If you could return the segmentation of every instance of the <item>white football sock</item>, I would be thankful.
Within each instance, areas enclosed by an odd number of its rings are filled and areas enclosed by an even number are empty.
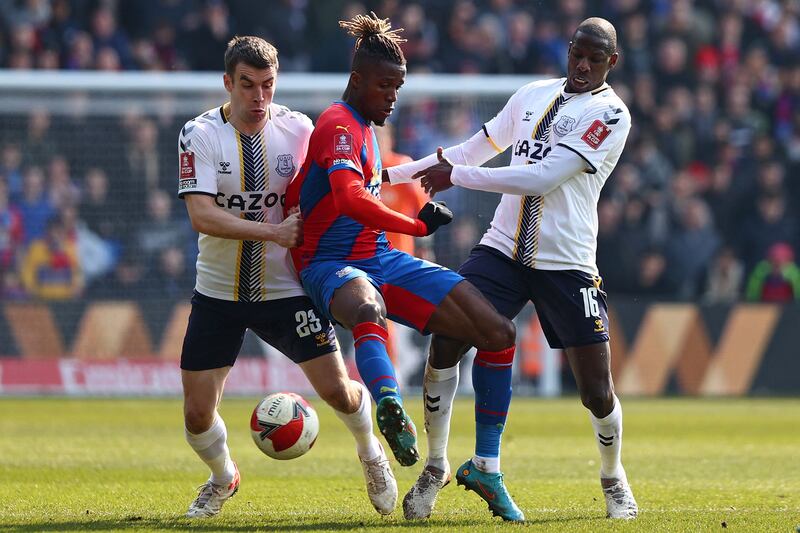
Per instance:
[[[211,482],[217,485],[227,485],[232,482],[235,474],[235,466],[231,459],[227,441],[227,430],[224,422],[219,415],[215,413],[215,419],[211,427],[205,432],[194,435],[185,428],[185,436],[187,441],[197,454],[211,469]]]
[[[424,406],[425,404],[424,419],[428,445],[428,456],[426,464],[445,471],[447,460],[447,447],[449,436],[453,402],[458,387],[459,375],[459,365],[443,369],[434,369],[428,362],[425,369],[423,384]]]
[[[622,432],[622,411],[620,402],[615,394],[614,398],[615,404],[610,414],[603,418],[599,419],[590,412],[590,417],[601,458],[601,466],[600,470],[602,478],[624,478],[625,474],[621,462]]]
[[[369,460],[373,459],[380,454],[380,443],[373,433],[370,393],[360,382],[352,381],[361,391],[361,402],[359,407],[354,413],[348,414],[335,410],[336,415],[340,418],[353,435],[356,441],[357,453],[362,459]]]

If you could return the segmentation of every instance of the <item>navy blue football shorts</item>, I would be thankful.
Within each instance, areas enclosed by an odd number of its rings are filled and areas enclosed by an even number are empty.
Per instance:
[[[501,314],[510,319],[515,318],[528,301],[533,302],[541,325],[550,347],[560,349],[605,342],[609,340],[609,327],[606,296],[601,278],[578,270],[546,270],[532,269],[515,261],[490,246],[477,245],[459,269],[460,274],[479,289]]]
[[[240,351],[246,330],[250,329],[263,340],[298,364],[338,350],[333,326],[316,308],[308,297],[303,296],[258,302],[235,302],[208,297],[195,291],[181,356],[181,369],[194,371],[220,368],[233,365]]]

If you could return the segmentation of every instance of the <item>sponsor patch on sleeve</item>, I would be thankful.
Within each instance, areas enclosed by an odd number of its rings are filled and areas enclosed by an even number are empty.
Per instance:
[[[337,132],[334,136],[334,154],[343,154],[352,155],[353,138],[351,133],[341,133]]]
[[[194,153],[189,151],[180,153],[180,179],[182,180],[195,177],[195,170]]]
[[[608,126],[598,119],[594,121],[581,138],[587,145],[596,150],[610,134],[612,130]]]

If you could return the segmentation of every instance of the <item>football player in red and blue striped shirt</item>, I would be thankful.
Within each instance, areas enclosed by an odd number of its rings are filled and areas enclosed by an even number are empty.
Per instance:
[[[451,270],[393,249],[383,232],[388,231],[417,236],[427,236],[453,218],[444,204],[428,201],[415,219],[392,210],[380,201],[381,161],[373,126],[382,126],[393,110],[406,73],[405,60],[398,43],[402,41],[387,21],[362,15],[339,24],[357,39],[350,79],[342,101],[333,103],[318,119],[303,168],[287,190],[286,210],[299,207],[304,223],[304,244],[292,250],[292,257],[306,291],[325,315],[353,331],[358,371],[377,404],[377,422],[399,463],[408,467],[419,459],[414,425],[405,412],[393,367],[386,350],[388,318],[426,332],[433,332],[477,347],[477,362],[493,368],[498,380],[491,376],[472,383],[476,391],[476,411],[506,414],[512,394],[504,375],[510,372],[515,348],[515,330],[512,322],[500,315],[475,287]],[[450,478],[450,467],[443,452],[438,463],[426,463],[425,471],[438,491]],[[449,399],[433,393],[425,396],[426,409],[449,421],[451,409],[439,409],[439,404],[450,405],[456,387],[448,387]],[[458,381],[458,367],[441,370],[428,365],[425,372],[436,375],[435,381]],[[492,449],[499,449],[502,427],[496,427],[486,438],[493,441]],[[501,498],[512,506],[506,514],[521,520],[522,514],[510,498]],[[444,453],[448,444],[445,431],[436,443]],[[406,517],[420,517],[420,510],[408,510],[403,502]]]

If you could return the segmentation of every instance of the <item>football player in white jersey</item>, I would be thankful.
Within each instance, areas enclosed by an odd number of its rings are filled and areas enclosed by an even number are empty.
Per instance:
[[[196,286],[181,358],[186,440],[212,472],[186,514],[194,519],[214,516],[239,487],[239,472],[228,451],[226,427],[217,410],[228,374],[236,359],[247,327],[299,365],[320,397],[329,404],[354,436],[372,504],[380,514],[389,514],[396,505],[397,486],[386,455],[372,430],[370,394],[359,382],[349,380],[331,325],[304,294],[286,249],[302,243],[302,221],[297,213],[284,218],[283,206],[286,187],[302,165],[313,126],[309,118],[272,102],[278,71],[277,50],[261,38],[248,36],[231,39],[225,54],[224,84],[231,101],[186,123],[179,136],[179,196],[185,200],[192,225],[199,233]]]
[[[582,402],[588,410],[601,458],[600,478],[609,518],[634,518],[639,512],[621,463],[622,411],[612,383],[606,298],[595,262],[598,201],[601,189],[621,155],[630,127],[630,113],[605,79],[618,60],[616,30],[606,19],[590,18],[579,24],[568,49],[568,77],[534,82],[517,90],[499,114],[467,141],[416,162],[388,169],[388,179],[394,183],[419,178],[426,192],[434,193],[456,185],[477,190],[503,193],[490,228],[458,272],[478,287],[503,315],[513,319],[528,301],[533,301],[550,347],[564,349],[576,378]],[[449,413],[444,400],[453,401],[457,379],[440,380],[442,374],[458,377],[456,365],[468,346],[434,335],[424,383],[425,397],[442,397],[438,411],[424,411],[430,449],[440,450],[448,435]],[[468,482],[475,472],[499,472],[500,429],[493,437],[486,428],[503,428],[510,399],[511,371],[474,365],[473,379],[495,379],[497,396],[505,401],[484,414],[476,409],[476,450],[495,457],[495,461],[469,461],[456,471]],[[447,457],[443,454],[427,459],[425,471],[403,501],[407,518],[429,516],[442,481],[438,475],[447,469]],[[494,169],[479,166],[512,145],[511,166]],[[492,494],[475,490],[492,506]]]

